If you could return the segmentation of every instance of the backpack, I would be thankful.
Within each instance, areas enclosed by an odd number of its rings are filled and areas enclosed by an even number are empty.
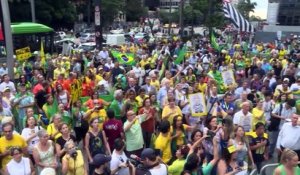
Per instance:
[[[279,127],[281,119],[271,116],[270,123],[269,127],[268,125],[268,130],[271,131],[278,131],[279,129]],[[282,112],[283,106],[283,104],[280,104],[280,107],[278,115],[280,116]]]

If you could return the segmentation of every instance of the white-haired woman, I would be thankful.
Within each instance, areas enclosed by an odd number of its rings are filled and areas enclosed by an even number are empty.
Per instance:
[[[124,103],[123,92],[122,90],[116,90],[114,93],[114,99],[111,103],[109,107],[111,109],[114,111],[116,119],[120,119],[126,114],[122,114],[122,108],[125,102]]]
[[[36,145],[35,146],[33,150],[33,156],[37,167],[38,173],[36,174],[40,174],[41,171],[45,168],[51,168],[56,169],[58,164],[57,163],[55,152],[55,149],[53,141],[48,138],[50,138],[47,132],[43,129],[38,131],[39,143]]]
[[[63,156],[62,161],[62,174],[71,175],[87,175],[87,169],[85,165],[83,156],[81,151],[76,149],[74,142],[71,140],[70,140],[65,143],[64,148],[66,150],[66,154]]]

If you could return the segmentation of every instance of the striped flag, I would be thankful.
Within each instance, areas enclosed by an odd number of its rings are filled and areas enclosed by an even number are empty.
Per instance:
[[[241,31],[245,32],[249,32],[253,33],[254,32],[254,28],[238,11],[231,5],[232,4],[224,0],[223,5],[223,11],[225,15],[226,18],[230,19],[235,27]]]

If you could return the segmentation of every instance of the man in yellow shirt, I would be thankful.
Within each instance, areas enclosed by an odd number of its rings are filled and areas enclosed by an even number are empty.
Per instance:
[[[13,133],[14,131],[14,126],[13,124],[9,122],[2,125],[2,131],[4,135],[0,139],[0,157],[2,160],[2,165],[1,163],[2,171],[1,169],[2,173],[0,174],[4,174],[3,168],[5,168],[7,164],[12,158],[10,155],[11,155],[10,150],[13,147],[18,147],[22,149],[23,153],[27,154],[27,144],[24,138],[18,134]]]

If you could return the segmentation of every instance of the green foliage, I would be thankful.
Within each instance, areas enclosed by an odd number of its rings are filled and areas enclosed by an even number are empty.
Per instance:
[[[76,9],[74,5],[71,0],[35,0],[35,6],[36,18],[37,22],[43,23],[44,24],[49,25],[55,28],[58,27],[73,27],[73,23],[75,22],[76,18]],[[31,10],[29,1],[11,0],[9,4],[10,8],[12,22],[29,21],[31,21]]]
[[[102,0],[101,4],[102,6],[102,18],[103,26],[107,26],[111,24],[114,20],[116,16],[119,12],[124,10],[124,5],[125,7],[124,1],[120,0]]]
[[[191,22],[191,20],[198,21],[199,21],[203,24],[208,27],[220,27],[224,25],[224,20],[222,8],[222,1],[218,0],[190,0],[190,4],[189,5],[185,7],[185,12],[184,12],[187,22]],[[211,9],[210,6],[210,2],[211,4]]]
[[[127,21],[139,21],[140,19],[140,17],[144,17],[147,13],[146,8],[143,8],[142,5],[142,1],[140,0],[126,0],[126,4],[125,8],[126,18]]]
[[[238,2],[237,7],[238,10],[243,16],[244,17],[249,20],[249,14],[250,12],[254,12],[255,6],[258,4],[255,2],[251,2],[251,0],[239,0],[239,4]]]
[[[169,23],[169,19],[171,23],[178,23],[179,19],[179,12],[177,11],[173,12],[170,14],[169,12],[165,11],[160,11],[159,13],[159,17],[161,21],[163,24],[168,23]]]

